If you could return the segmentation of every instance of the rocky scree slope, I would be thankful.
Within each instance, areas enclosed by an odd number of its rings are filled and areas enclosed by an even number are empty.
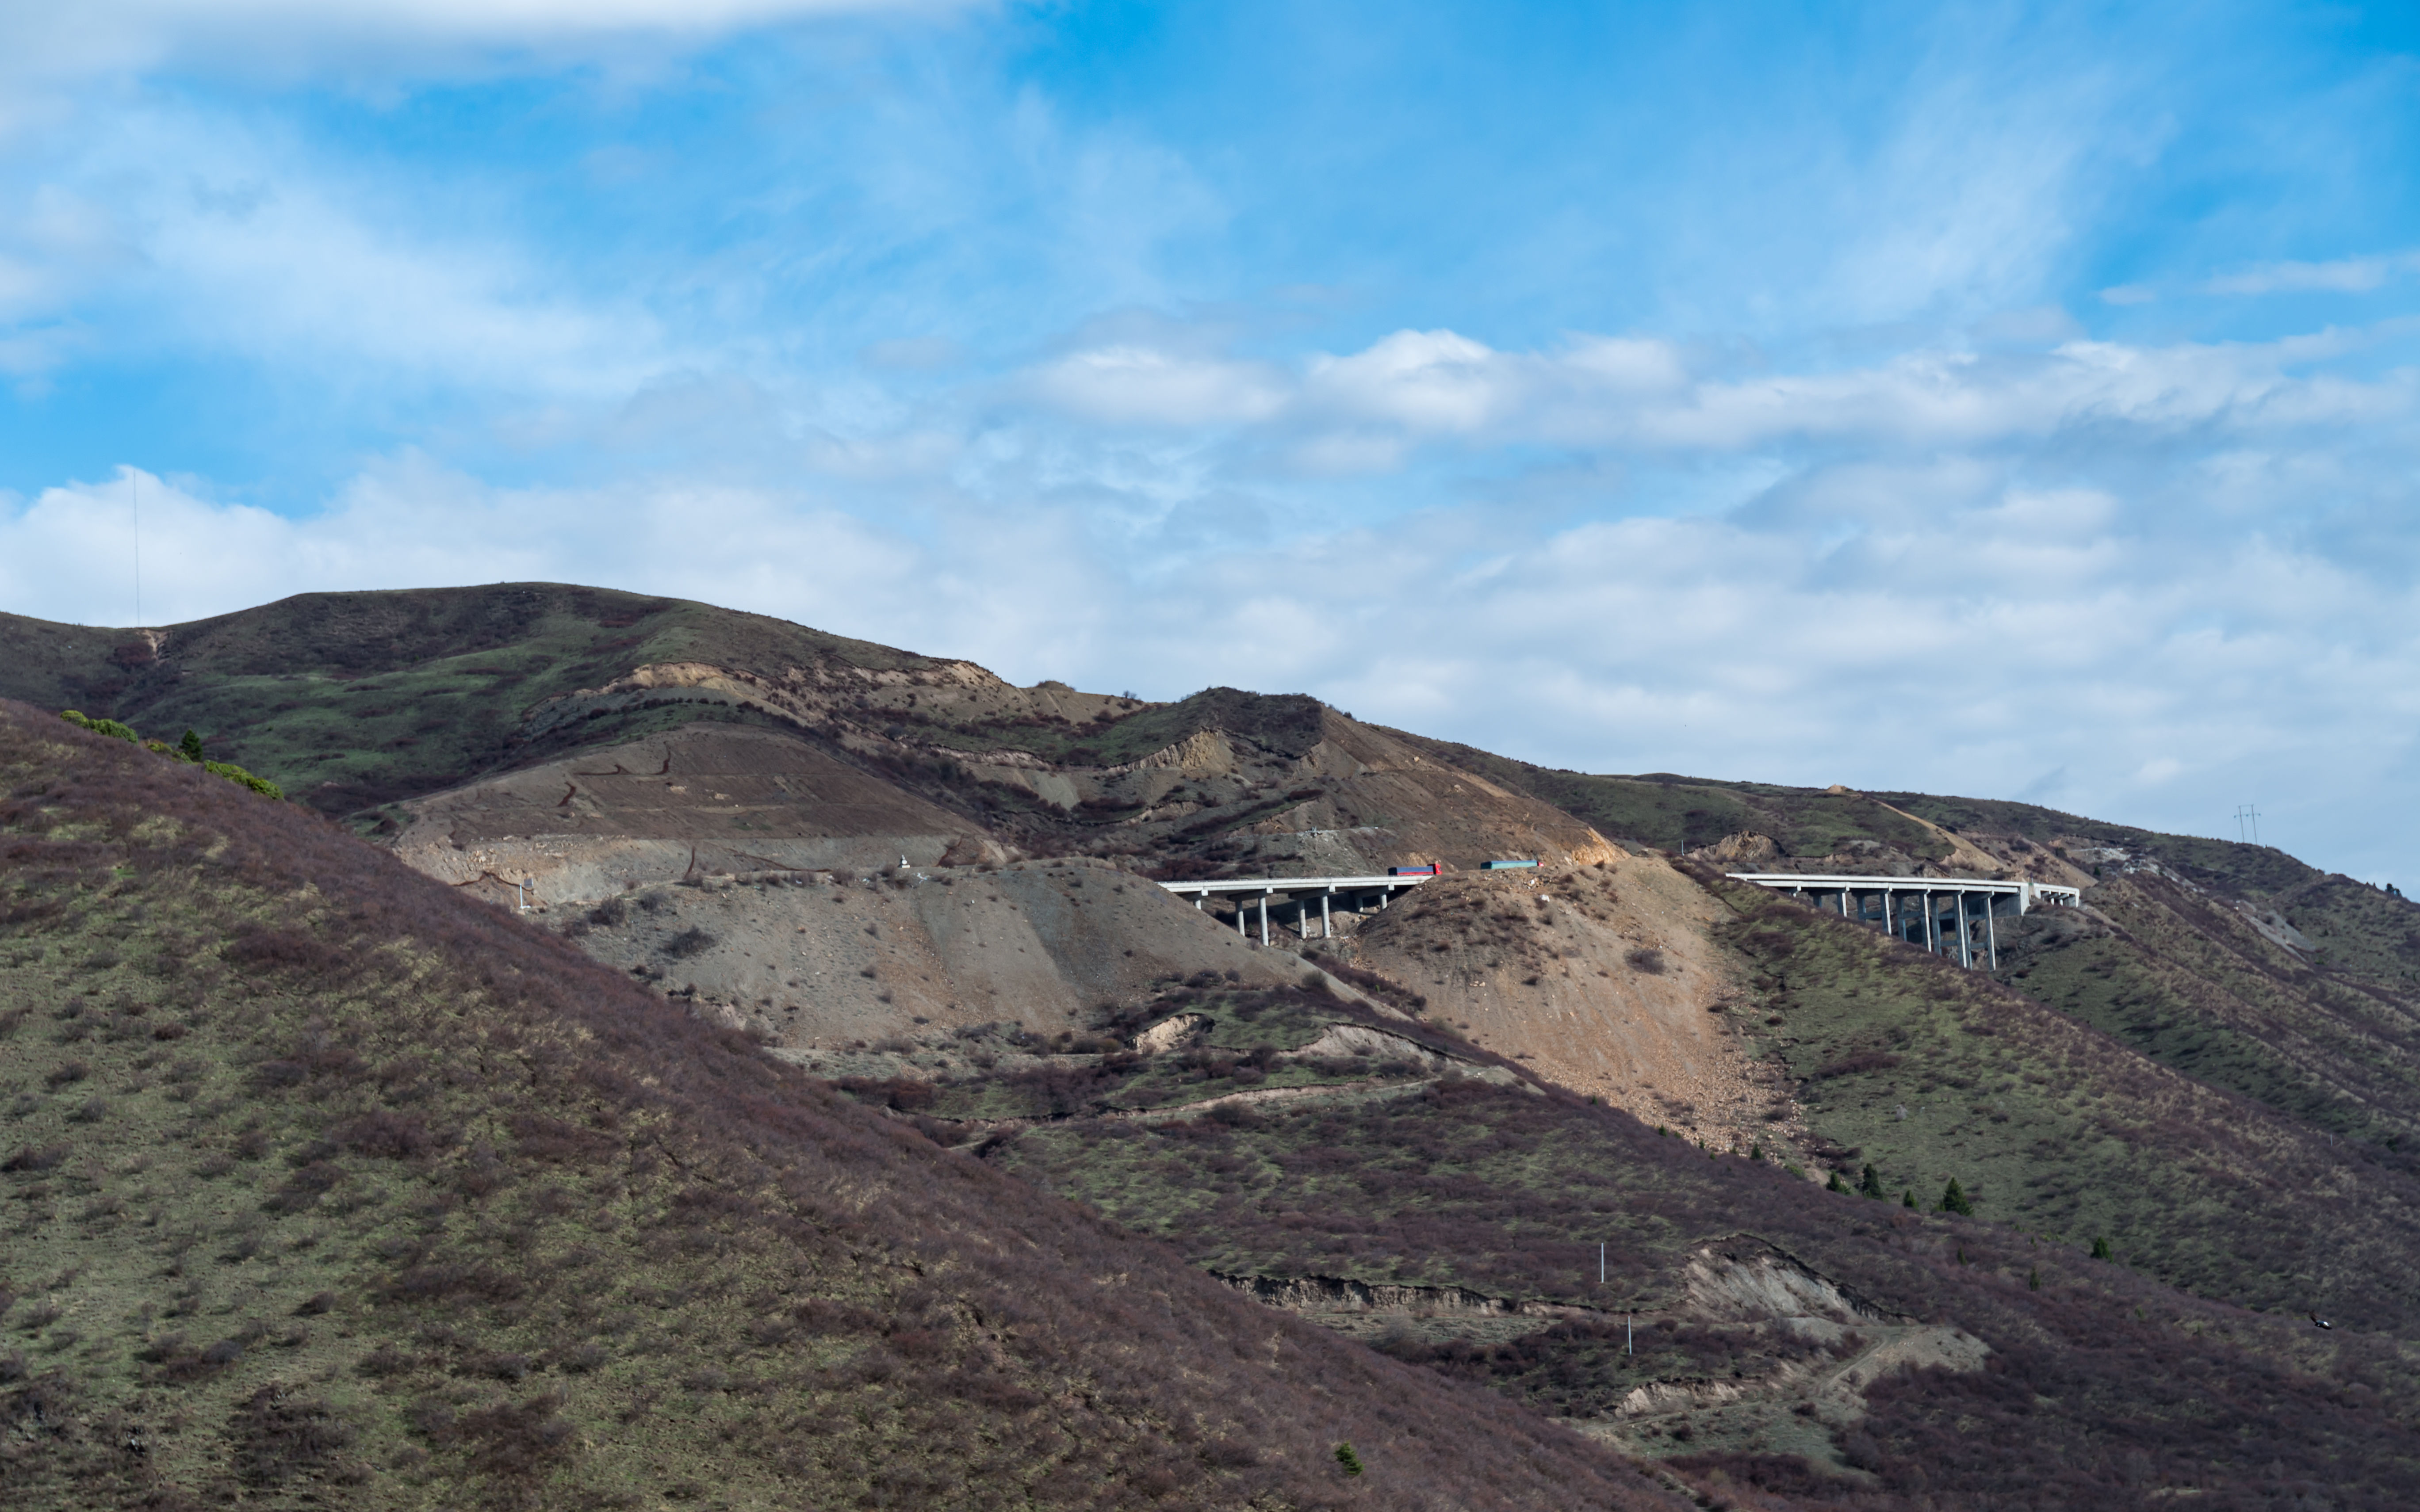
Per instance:
[[[998,1023],[1046,1036],[1080,1027],[1099,1004],[1139,1001],[1162,980],[1211,970],[1259,985],[1293,984],[1306,968],[1293,954],[1260,949],[1147,881],[1093,858],[1075,857],[997,866],[726,876],[615,895],[595,906],[536,915],[607,965],[654,982],[718,1021],[748,1028],[774,1046],[824,1050],[934,1026],[935,1033]]]

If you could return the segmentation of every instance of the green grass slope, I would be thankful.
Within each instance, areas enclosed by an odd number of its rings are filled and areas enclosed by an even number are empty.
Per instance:
[[[1998,975],[2011,986],[2159,1061],[2215,1086],[2235,1090],[2328,1133],[2379,1146],[2389,1164],[2410,1167],[2400,1149],[2420,1153],[2420,1009],[2401,981],[2337,966],[2350,952],[2331,951],[2323,935],[2309,952],[2262,933],[2242,911],[2203,890],[2153,872],[2117,876],[2089,890],[2093,913],[2110,928],[2073,928],[2056,912],[2013,931]],[[2409,906],[2355,884],[2334,884],[2349,895],[2338,907],[2382,917]],[[2332,938],[2366,943],[2350,930]]]
[[[2157,1063],[2085,1022],[1873,931],[1704,872],[1699,879],[1737,912],[1718,933],[1746,962],[1755,994],[1748,1035],[1792,1073],[1810,1127],[1838,1149],[1838,1165],[1854,1178],[1873,1164],[1886,1190],[1933,1202],[1955,1178],[1990,1217],[2074,1246],[2105,1236],[2122,1260],[2200,1294],[2294,1316],[2314,1309],[2404,1337],[2420,1333],[2420,1284],[2400,1258],[2420,1243],[2420,1182],[2409,1163]]]
[[[1266,1312],[1107,1223],[873,1114],[499,913],[451,893],[302,811],[12,703],[0,708],[0,1504],[15,1508],[263,1506],[1648,1507],[1664,1498],[1617,1460],[1497,1397],[1458,1387]],[[1338,1443],[1355,1444],[1365,1474],[1343,1473]]]
[[[656,704],[563,731],[534,743],[520,739],[523,712],[542,700],[605,684],[642,664],[701,660],[752,671],[838,665],[895,671],[934,666],[928,658],[773,620],[693,603],[556,584],[506,584],[480,588],[307,594],[156,632],[157,641],[137,632],[69,626],[0,614],[0,696],[107,716],[173,741],[186,727],[203,733],[210,755],[265,774],[319,810],[335,815],[456,785],[480,773],[602,740],[630,738],[696,717],[748,718],[747,713],[721,703]]]

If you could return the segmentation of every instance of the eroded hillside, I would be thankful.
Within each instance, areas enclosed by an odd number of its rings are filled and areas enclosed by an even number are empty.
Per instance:
[[[1600,862],[1509,872],[1453,873],[1424,886],[1397,907],[1367,918],[1334,946],[1311,946],[1404,982],[1426,998],[1428,1013],[1559,1084],[1725,1150],[1766,1147],[1777,1158],[1797,1151],[1799,1131],[1787,1085],[1746,1053],[1723,1011],[1742,995],[1738,972],[1712,931],[1726,913],[1699,884],[1662,857],[1622,855]]]
[[[577,939],[595,960],[650,980],[721,1020],[793,1047],[827,1048],[913,1031],[928,1024],[951,1029],[998,1022],[1047,1035],[1079,1026],[1098,1006],[1140,1000],[1164,980],[1211,971],[1260,985],[1295,982],[1306,967],[1287,952],[1263,950],[1141,878],[1097,861],[1074,859],[989,867],[886,869],[876,873],[760,873],[612,896],[603,904],[540,917]]]
[[[24,707],[0,704],[0,1086],[8,1119],[0,1164],[0,1497],[9,1507],[830,1505],[1627,1507],[1675,1504],[1653,1482],[1519,1405],[1450,1383],[1282,1318],[1088,1213],[851,1103],[734,1034],[291,808]],[[1334,1449],[1349,1442],[1365,1473],[1346,1476]]]

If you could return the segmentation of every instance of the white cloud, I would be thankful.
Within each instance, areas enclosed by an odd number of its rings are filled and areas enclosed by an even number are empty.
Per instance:
[[[2362,294],[2374,292],[2420,269],[2420,250],[2317,261],[2288,260],[2266,263],[2183,285],[2189,293],[2226,297],[2260,297],[2282,294],[2313,293]],[[2102,289],[2098,297],[2105,303],[2121,306],[2149,303],[2163,297],[2160,287],[2151,284],[2127,284]]]
[[[1189,357],[1137,346],[1116,345],[1076,352],[1043,365],[1031,376],[1032,390],[1044,402],[1086,418],[1117,424],[1212,425],[1270,419],[1286,400],[1280,377],[1263,364]]]
[[[2400,372],[2366,381],[2296,371],[2360,344],[2358,333],[2335,332],[2262,344],[2182,344],[2159,348],[2073,339],[2046,351],[1989,354],[1947,347],[1913,350],[1873,365],[1831,371],[1692,378],[1676,348],[1659,341],[1586,337],[1546,352],[1504,353],[1451,331],[1399,331],[1346,356],[1315,355],[1290,370],[1128,344],[1087,349],[1032,371],[1024,391],[1043,405],[1083,418],[1165,424],[1262,424],[1289,435],[1290,453],[1314,472],[1400,467],[1407,449],[1431,440],[1725,452],[1817,442],[1978,446],[2111,425],[2166,434],[2224,420],[2237,430],[2391,420],[2412,413],[2412,379]]]
[[[1523,397],[1523,364],[1451,331],[1401,332],[1382,338],[1364,351],[1340,358],[1319,357],[1311,362],[1306,383],[1311,399],[1350,416],[1394,421],[1418,433],[1476,432],[1510,410]]]
[[[750,27],[838,14],[964,9],[971,0],[80,0],[74,5],[13,5],[0,10],[0,72],[63,77],[178,65],[211,67],[246,74],[287,74],[333,66],[356,75],[463,66],[503,49],[543,54],[557,62],[600,43],[699,41]]]
[[[509,242],[468,229],[449,235],[421,203],[326,165],[297,142],[170,103],[120,110],[0,166],[0,321],[19,326],[0,343],[0,363],[20,374],[39,373],[99,340],[101,330],[137,332],[145,359],[168,354],[256,361],[349,389],[450,387],[480,393],[506,391],[532,402],[616,403],[662,370],[696,361],[667,338],[650,313],[631,300],[582,300],[566,292],[557,270]],[[90,311],[97,321],[71,338],[59,330]]]
[[[2390,280],[2420,269],[2420,252],[2406,252],[2393,255],[2362,256],[2322,262],[2285,261],[2267,264],[2241,272],[2213,278],[2200,285],[2201,292],[2223,295],[2260,295],[2306,292],[2366,293],[2381,287]]]

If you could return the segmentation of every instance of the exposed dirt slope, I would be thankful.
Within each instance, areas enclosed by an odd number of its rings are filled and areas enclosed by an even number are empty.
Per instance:
[[[586,951],[609,966],[651,978],[735,1025],[745,1024],[786,1045],[824,1049],[910,1032],[928,1023],[943,1029],[1000,1022],[1046,1035],[1082,1026],[1095,1009],[1142,999],[1161,981],[1211,970],[1258,984],[1293,983],[1306,968],[1289,953],[1261,950],[1143,879],[1087,858],[990,867],[891,869],[864,877],[831,872],[709,879],[700,886],[648,888],[601,908],[546,917],[573,924]]]
[[[562,697],[530,714],[532,729],[552,729],[690,699],[715,701],[830,737],[840,749],[908,789],[985,821],[1002,841],[1032,849],[1078,848],[1189,864],[1190,874],[1281,869],[1291,873],[1363,872],[1406,861],[1469,867],[1501,856],[1591,861],[1613,853],[1604,838],[1551,805],[1436,759],[1397,737],[1303,698],[1267,698],[1221,688],[1169,706],[1140,705],[1052,684],[1018,690],[967,662],[911,671],[801,667],[768,676],[703,662],[644,667],[602,689]]]
[[[530,901],[549,904],[602,899],[637,885],[737,872],[896,867],[903,857],[917,865],[1005,858],[979,825],[836,757],[809,741],[767,730],[694,723],[648,738],[535,765],[400,806],[409,825],[392,842],[406,862],[448,883],[531,884]]]
[[[1780,1156],[1794,1132],[1787,1088],[1745,1053],[1721,1008],[1741,995],[1732,961],[1710,937],[1711,925],[1728,914],[1696,884],[1660,857],[1624,856],[1589,866],[1495,873],[1456,873],[1424,885],[1400,904],[1359,922],[1349,941],[1350,959],[1399,980],[1428,998],[1428,1012],[1464,1029],[1474,1041],[1530,1067],[1555,1082],[1721,1149],[1745,1150],[1760,1142]]]

